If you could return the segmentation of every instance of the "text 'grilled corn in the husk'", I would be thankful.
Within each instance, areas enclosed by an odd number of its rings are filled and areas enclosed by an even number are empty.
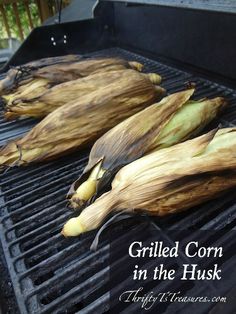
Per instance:
[[[100,72],[81,78],[57,85],[41,93],[39,87],[33,92],[31,91],[27,93],[24,91],[19,95],[8,101],[8,105],[6,107],[5,118],[10,119],[21,116],[34,117],[43,117],[53,111],[57,108],[67,103],[75,101],[84,95],[86,95],[94,91],[98,91],[100,87],[104,87],[118,80],[123,76],[131,72],[124,70],[118,70],[116,71]],[[158,80],[161,81],[159,74],[148,74],[140,73],[140,75],[147,76],[155,84]],[[29,89],[35,84],[31,84]],[[160,92],[162,92],[162,88],[160,87]]]
[[[98,139],[92,148],[90,155],[89,162],[80,178],[72,185],[68,195],[72,208],[78,208],[90,200],[97,193],[109,185],[116,172],[123,166],[135,160],[152,151],[173,145],[196,135],[211,121],[216,117],[220,110],[224,108],[226,102],[223,98],[219,97],[211,99],[204,99],[196,101],[189,100],[195,89],[190,89],[173,94],[162,99],[160,103],[154,104],[119,124]]]
[[[115,177],[112,183],[112,190],[104,194],[92,204],[83,210],[79,216],[71,219],[65,224],[62,233],[65,236],[76,236],[80,234],[94,229],[100,226],[106,217],[111,213],[116,211],[137,212],[144,212],[150,215],[164,216],[168,214],[175,213],[185,210],[219,196],[222,193],[236,186],[236,128],[227,128],[229,129],[214,130],[202,136],[152,153],[135,161],[121,169]]]
[[[145,76],[134,70],[123,70],[124,74],[116,81],[87,95],[82,96],[78,101],[60,107],[51,113],[22,138],[11,142],[0,151],[0,165],[26,165],[32,162],[39,162],[56,158],[59,156],[86,146],[93,142],[103,134],[118,123],[149,105],[153,103],[160,94],[160,90],[153,85],[148,76]]]

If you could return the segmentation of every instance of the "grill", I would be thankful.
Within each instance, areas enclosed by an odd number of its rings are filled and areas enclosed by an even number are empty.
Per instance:
[[[214,240],[211,233],[204,235],[211,243],[225,245],[227,253],[223,261],[227,289],[215,286],[219,293],[229,293],[234,284],[231,274],[235,270],[236,262],[234,256],[232,231],[236,225],[236,205],[233,193],[229,193],[218,199],[183,213],[165,218],[147,220],[134,217],[112,227],[119,232],[119,237],[108,236],[109,232],[101,237],[97,251],[92,253],[89,249],[96,233],[92,232],[75,239],[64,239],[59,232],[63,224],[72,213],[66,208],[65,196],[71,183],[75,180],[82,171],[87,161],[89,152],[85,150],[50,163],[30,166],[23,169],[13,168],[1,174],[0,202],[1,206],[1,217],[0,236],[2,247],[3,268],[9,272],[5,279],[11,283],[15,298],[11,298],[16,307],[15,312],[26,313],[109,313],[118,313],[117,304],[110,304],[109,297],[111,293],[117,294],[125,284],[121,277],[116,280],[116,287],[109,287],[109,271],[110,267],[121,269],[126,260],[125,256],[119,252],[120,244],[127,242],[131,238],[136,236],[151,226],[150,221],[160,230],[163,237],[172,244],[176,236],[181,236],[180,230],[191,231],[188,235],[188,239],[194,238],[194,233],[200,230],[214,230]],[[236,92],[230,87],[221,84],[217,75],[199,75],[199,69],[187,68],[185,63],[175,63],[170,59],[152,55],[124,45],[112,45],[112,39],[107,47],[90,52],[89,56],[119,56],[129,60],[135,60],[144,64],[146,72],[157,72],[163,76],[163,86],[170,93],[183,89],[187,82],[195,82],[197,89],[196,98],[220,96],[224,96],[230,101],[230,105],[219,120],[215,121],[209,128],[219,125],[226,126],[234,126],[236,122]],[[35,124],[35,120],[27,119],[15,122],[6,122],[0,117],[0,145],[25,133]],[[218,313],[217,305],[209,303],[202,308],[195,304],[186,304],[165,304],[158,308],[158,313],[210,313]],[[199,282],[192,282],[184,288],[190,295],[196,295],[196,291],[203,294],[205,289]],[[110,265],[109,258],[109,249],[110,245],[117,248],[115,265]],[[157,285],[153,283],[151,290],[168,289],[168,282],[162,282]],[[138,311],[137,304],[131,304],[126,308],[121,310],[127,313],[133,313]],[[20,60],[19,53],[14,60]],[[233,313],[233,309],[229,308],[228,313]]]

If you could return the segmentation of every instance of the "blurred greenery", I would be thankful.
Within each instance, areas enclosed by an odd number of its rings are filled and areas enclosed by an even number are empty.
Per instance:
[[[16,38],[20,40],[19,30],[18,29],[15,16],[12,5],[7,3],[4,7],[6,13],[9,26],[11,34],[11,37]],[[18,9],[23,31],[25,38],[30,32],[30,26],[28,17],[22,0],[17,2]],[[34,1],[30,2],[29,3],[29,7],[34,27],[40,25],[40,20],[38,11],[38,7]],[[0,12],[0,39],[8,37],[4,23],[2,14]]]

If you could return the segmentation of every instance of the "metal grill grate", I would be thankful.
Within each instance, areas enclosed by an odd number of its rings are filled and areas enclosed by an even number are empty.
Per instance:
[[[58,233],[71,212],[66,209],[65,195],[71,182],[78,177],[87,161],[88,152],[82,151],[60,160],[42,165],[35,165],[22,169],[11,169],[0,177],[1,183],[0,198],[2,223],[0,229],[1,240],[8,265],[18,304],[21,313],[103,313],[109,310],[109,293],[105,284],[108,280],[109,269],[108,260],[108,250],[109,244],[104,236],[97,252],[93,253],[88,250],[95,233],[83,236],[79,239],[65,239]],[[119,56],[144,63],[146,71],[160,73],[163,77],[163,86],[171,93],[182,89],[187,81],[195,82],[197,86],[196,97],[215,96],[223,96],[229,99],[231,105],[216,124],[220,123],[224,126],[234,125],[236,121],[236,93],[231,89],[163,64],[119,48],[113,48],[94,53],[93,56],[106,55],[112,55]],[[168,229],[220,229],[226,226],[230,229],[235,226],[236,216],[234,195],[227,195],[216,202],[212,201],[201,207],[188,212],[156,221],[163,232]],[[22,135],[34,125],[35,121],[29,119],[16,122],[5,122],[1,117],[0,122],[0,145],[11,139]],[[163,308],[162,312],[171,313],[171,306]],[[129,236],[129,232],[139,232],[137,227],[124,235],[124,239]],[[190,293],[199,288],[194,285],[188,288]],[[130,311],[135,310],[135,305],[131,305]],[[233,266],[229,265],[229,272]]]

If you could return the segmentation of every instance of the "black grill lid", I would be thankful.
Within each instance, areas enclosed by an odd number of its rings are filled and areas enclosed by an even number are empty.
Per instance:
[[[101,1],[120,2],[124,2],[127,4],[145,4],[163,6],[169,7],[173,7],[185,9],[194,9],[208,11],[213,11],[229,13],[236,13],[236,5],[234,0],[226,0],[228,1],[222,0],[176,0],[99,0]]]

